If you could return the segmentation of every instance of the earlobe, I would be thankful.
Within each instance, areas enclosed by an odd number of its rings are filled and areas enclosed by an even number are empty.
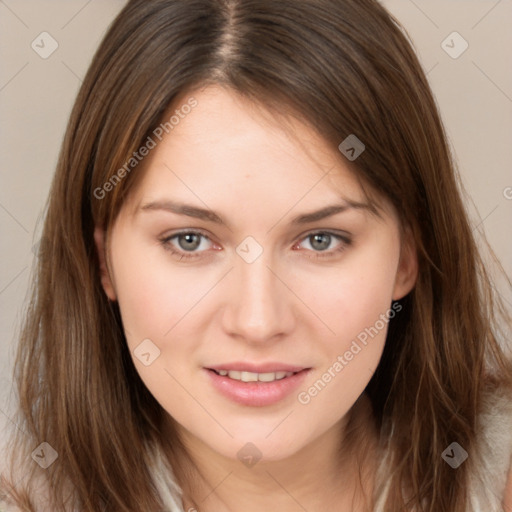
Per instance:
[[[106,258],[105,233],[104,229],[95,226],[94,235],[95,244],[99,262],[101,281],[102,286],[106,294],[110,300],[115,301],[116,299],[116,295],[113,283],[110,275],[108,269]]]
[[[397,271],[393,296],[393,300],[399,300],[408,294],[414,287],[416,283],[418,274],[418,260],[416,246],[411,232],[407,229],[402,243],[400,259]]]

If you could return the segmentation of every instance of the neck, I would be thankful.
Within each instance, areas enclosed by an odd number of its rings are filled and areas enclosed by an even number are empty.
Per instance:
[[[185,482],[180,482],[184,491],[184,510],[203,512],[254,512],[264,510],[278,510],[285,512],[304,510],[345,510],[364,512],[371,503],[375,462],[372,456],[377,436],[373,426],[370,400],[363,394],[343,419],[326,432],[290,457],[280,460],[262,460],[250,468],[245,466],[239,461],[223,457],[196,438],[191,439],[187,432],[179,432],[186,449],[186,460],[179,460],[176,467],[187,468]]]

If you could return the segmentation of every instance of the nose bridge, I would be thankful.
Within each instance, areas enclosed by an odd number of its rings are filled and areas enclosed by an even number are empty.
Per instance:
[[[242,336],[248,340],[263,341],[288,330],[291,326],[292,314],[290,307],[290,296],[286,292],[286,288],[277,276],[272,266],[270,255],[264,251],[255,261],[249,263],[241,257],[235,265],[233,291],[231,295],[229,330]]]

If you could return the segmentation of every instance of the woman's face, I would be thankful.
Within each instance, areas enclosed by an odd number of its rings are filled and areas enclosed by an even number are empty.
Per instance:
[[[144,172],[142,180],[119,214],[108,240],[108,275],[103,261],[103,285],[111,300],[118,300],[129,349],[137,370],[149,390],[187,436],[232,459],[253,451],[267,460],[282,459],[299,451],[338,425],[365,388],[377,366],[383,350],[389,318],[400,314],[399,308],[391,309],[392,300],[405,296],[415,283],[416,263],[413,248],[401,241],[398,220],[392,209],[383,203],[379,217],[370,210],[356,178],[351,174],[341,153],[332,151],[317,134],[297,121],[290,121],[294,137],[244,99],[219,87],[209,87],[194,94],[197,105],[164,135],[135,172]],[[103,250],[103,233],[98,228],[95,234],[100,254]]]

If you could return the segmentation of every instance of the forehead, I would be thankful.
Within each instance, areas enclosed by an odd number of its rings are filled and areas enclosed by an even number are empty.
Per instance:
[[[267,208],[273,205],[282,209],[301,201],[305,207],[318,207],[327,202],[336,203],[339,199],[356,202],[365,202],[365,196],[358,180],[340,153],[334,149],[313,129],[292,116],[277,115],[232,91],[215,85],[180,96],[169,111],[167,117],[174,113],[181,114],[178,121],[169,132],[165,134],[143,163],[141,170],[144,174],[135,192],[131,205],[134,213],[143,201],[163,199],[166,194],[185,200],[201,201],[205,204],[223,204],[230,202],[257,212],[263,206]],[[198,104],[184,116],[180,108],[192,99]]]
[[[268,107],[252,102],[231,90],[215,86],[211,86],[193,93],[198,106],[180,121],[164,141],[167,152],[182,153],[194,146],[193,157],[196,162],[198,158],[207,159],[212,165],[221,160],[223,166],[229,165],[231,169],[241,172],[245,169],[264,173],[265,164],[288,166],[292,164],[300,171],[303,163],[313,172],[321,173],[333,165],[336,157],[323,139],[303,123],[293,118],[291,112],[285,116],[281,112],[269,111]],[[185,97],[180,102],[185,102]]]

